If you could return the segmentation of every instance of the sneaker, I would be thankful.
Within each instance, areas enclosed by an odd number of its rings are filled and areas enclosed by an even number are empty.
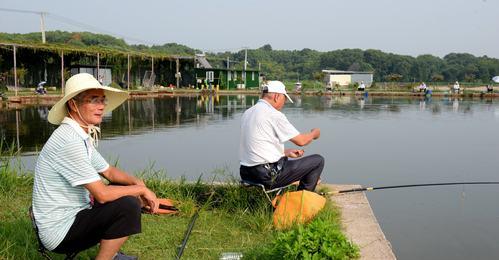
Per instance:
[[[138,260],[138,257],[134,256],[131,256],[127,255],[120,251],[120,252],[117,253],[113,258],[113,260]]]

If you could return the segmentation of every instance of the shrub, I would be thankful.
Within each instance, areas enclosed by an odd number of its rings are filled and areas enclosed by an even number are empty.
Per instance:
[[[338,213],[332,209],[331,205],[327,205],[316,218],[306,225],[300,225],[288,231],[282,232],[276,232],[275,239],[264,249],[260,248],[246,254],[245,258],[250,259],[354,259],[359,257],[359,251],[358,247],[352,244],[342,233],[338,224]]]

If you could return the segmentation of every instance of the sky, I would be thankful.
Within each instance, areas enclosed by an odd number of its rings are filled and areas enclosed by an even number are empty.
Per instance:
[[[48,1],[32,0],[1,0],[0,8],[47,12],[45,23],[46,30],[87,31],[114,35],[132,44],[160,45],[173,42],[209,52],[238,51],[246,47],[254,49],[269,43],[273,49],[288,50],[300,50],[306,48],[322,51],[329,51],[348,48],[375,49],[397,54],[414,56],[429,54],[441,57],[454,52],[499,58],[499,0],[293,0],[210,0],[166,0],[159,1],[99,0],[72,1],[52,0]],[[0,11],[0,32],[23,33],[40,31],[40,18],[37,14]]]

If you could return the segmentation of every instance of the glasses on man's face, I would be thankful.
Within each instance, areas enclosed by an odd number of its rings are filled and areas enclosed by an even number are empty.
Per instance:
[[[106,105],[107,105],[108,101],[109,100],[105,97],[93,97],[89,99],[84,99],[84,101],[85,103],[89,103],[95,105],[101,104]]]

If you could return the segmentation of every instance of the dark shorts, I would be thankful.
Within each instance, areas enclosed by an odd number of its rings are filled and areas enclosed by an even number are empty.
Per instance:
[[[64,239],[53,251],[57,253],[67,253],[83,251],[99,243],[103,239],[113,239],[125,237],[141,232],[141,209],[139,200],[135,197],[131,196],[125,196],[114,201],[102,204],[96,202],[91,209],[86,209],[81,211],[77,214],[74,222]]]

